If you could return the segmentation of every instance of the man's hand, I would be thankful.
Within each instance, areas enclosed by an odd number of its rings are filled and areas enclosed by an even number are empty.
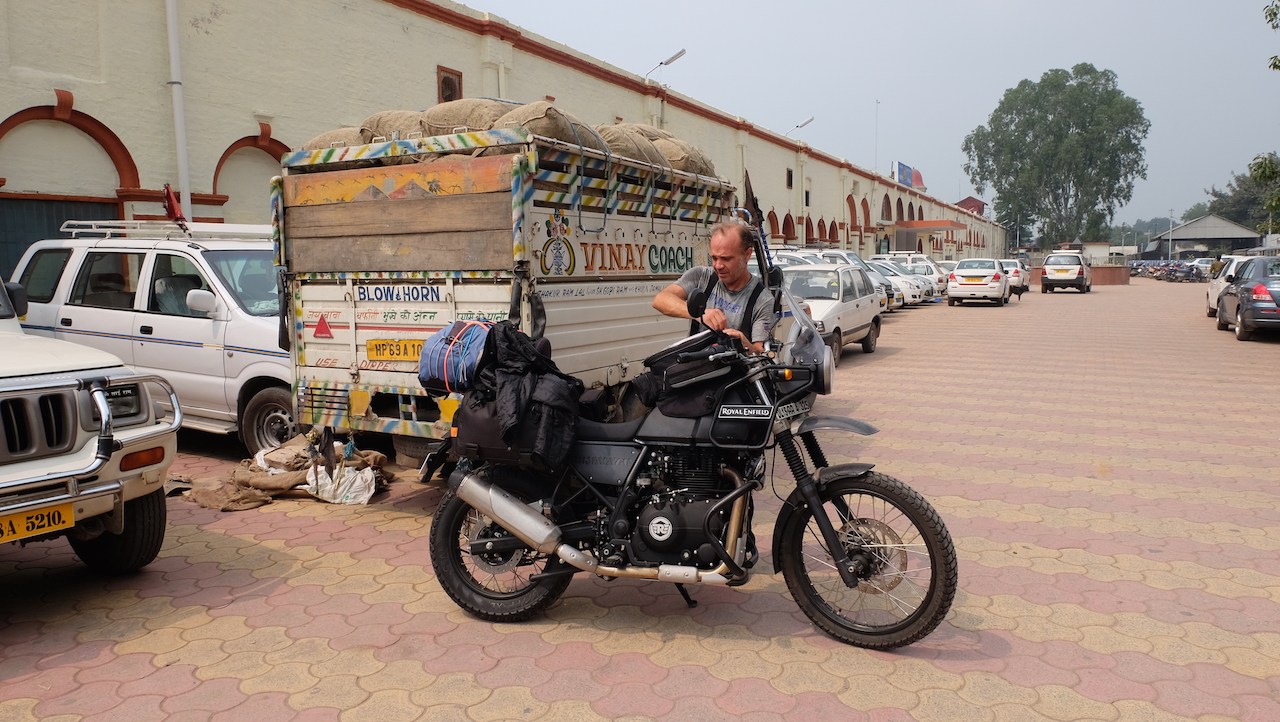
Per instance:
[[[749,339],[740,331],[736,329],[722,329],[725,334],[739,339],[747,351],[754,354],[759,354],[763,353],[764,349],[763,343],[754,343]]]
[[[730,331],[727,328],[727,318],[721,309],[708,309],[704,314],[701,320],[706,326],[714,330]],[[741,333],[736,331],[732,332],[741,337]]]

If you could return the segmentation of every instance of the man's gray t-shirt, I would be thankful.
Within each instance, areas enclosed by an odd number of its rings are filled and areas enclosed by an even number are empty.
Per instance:
[[[755,288],[761,285],[761,281],[752,275],[750,281],[742,288],[737,291],[729,291],[721,281],[717,280],[708,300],[707,309],[720,309],[725,315],[728,328],[741,329],[746,311],[744,307],[748,303]],[[761,342],[768,338],[774,319],[772,308],[772,298],[765,288],[758,296],[751,314],[752,320],[750,338],[751,342]],[[691,297],[697,291],[705,291],[715,270],[710,267],[704,266],[696,266],[683,274],[676,283],[685,291],[687,297]]]

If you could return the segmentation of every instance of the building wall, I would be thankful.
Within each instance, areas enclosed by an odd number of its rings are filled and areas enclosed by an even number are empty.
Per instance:
[[[188,156],[195,217],[240,222],[267,222],[266,183],[281,152],[329,129],[354,125],[380,109],[423,109],[437,103],[437,65],[462,73],[465,97],[501,97],[525,103],[548,98],[591,125],[622,121],[656,123],[703,149],[715,161],[718,173],[739,185],[747,168],[763,210],[778,217],[778,240],[804,245],[807,221],[841,246],[871,254],[879,237],[913,249],[917,240],[936,256],[993,255],[1004,246],[1004,229],[989,221],[835,157],[727,114],[493,17],[459,5],[411,0],[217,0],[178,0]],[[162,215],[159,192],[165,183],[179,186],[164,3],[114,0],[0,0],[0,179],[0,198],[70,196],[118,202],[125,218]],[[894,227],[899,201],[920,220],[961,222],[967,229],[954,232],[961,244],[929,246],[929,235]],[[781,239],[781,228],[788,215],[796,230],[794,239]],[[880,219],[881,202],[889,196],[895,220]],[[786,169],[792,170],[793,187],[786,188]],[[964,240],[987,246],[965,247]]]

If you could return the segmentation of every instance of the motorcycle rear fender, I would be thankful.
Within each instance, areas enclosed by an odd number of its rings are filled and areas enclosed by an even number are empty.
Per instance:
[[[848,432],[866,436],[878,433],[878,429],[869,423],[845,417],[823,416],[811,416],[803,420],[794,433],[798,435],[819,430],[835,430]]]
[[[782,540],[782,532],[795,510],[805,506],[805,501],[799,489],[794,489],[781,508],[775,523],[772,542],[773,556],[773,570],[774,574],[781,573],[781,557],[777,550],[781,550]],[[823,491],[828,481],[834,478],[848,478],[860,476],[867,473],[873,468],[875,464],[859,463],[848,463],[818,470],[816,481],[819,493]]]

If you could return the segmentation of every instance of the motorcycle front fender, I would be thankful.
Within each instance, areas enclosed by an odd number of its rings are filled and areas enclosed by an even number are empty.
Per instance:
[[[781,573],[781,556],[778,552],[782,547],[782,535],[787,523],[796,510],[804,507],[806,503],[799,489],[794,489],[781,508],[775,522],[772,544],[773,554],[773,570],[775,574]],[[868,472],[873,468],[875,464],[859,463],[849,463],[818,470],[816,481],[820,494],[827,482],[837,476],[844,478],[859,476]],[[841,525],[833,523],[837,529]]]
[[[845,417],[823,416],[810,416],[802,421],[794,433],[798,435],[819,430],[837,430],[867,436],[878,433],[878,428],[868,423],[858,420]]]

